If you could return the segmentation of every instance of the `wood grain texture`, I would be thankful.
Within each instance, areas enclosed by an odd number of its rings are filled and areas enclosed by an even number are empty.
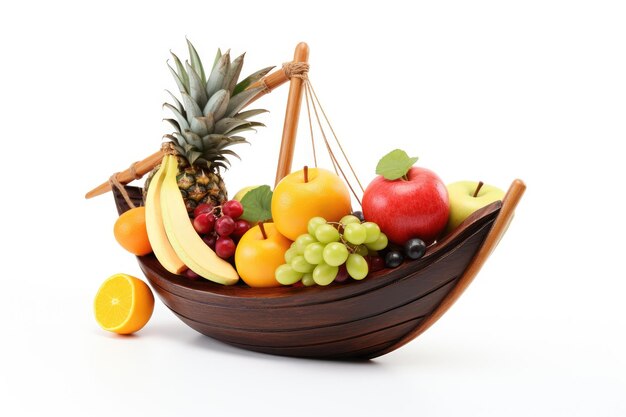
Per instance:
[[[429,247],[424,257],[417,261],[404,262],[400,267],[373,273],[364,280],[321,287],[298,288],[286,287],[259,289],[240,284],[233,286],[222,286],[205,280],[191,281],[184,277],[173,275],[164,270],[152,254],[138,258],[140,266],[160,299],[185,323],[201,333],[234,346],[253,351],[286,356],[333,359],[368,359],[393,350],[427,320],[431,320],[434,313],[458,286],[466,270],[487,238],[501,210],[501,202],[496,202],[473,214],[458,228],[439,242]],[[114,190],[118,212],[128,210],[122,197]],[[141,190],[135,187],[125,187],[134,200],[141,201]]]
[[[482,245],[478,249],[474,257],[465,270],[462,277],[457,284],[446,296],[433,312],[416,327],[395,343],[385,349],[375,353],[371,357],[380,356],[399,348],[417,337],[429,328],[444,315],[462,294],[471,283],[495,248],[506,231],[513,217],[514,212],[526,188],[525,184],[520,179],[516,179],[512,183],[502,201],[500,212],[494,223],[492,229]]]
[[[275,185],[284,177],[290,173],[293,156],[294,151],[302,98],[303,88],[303,80],[300,78],[292,78],[290,82],[290,86],[287,103],[280,150],[277,166]],[[306,43],[302,42],[297,45],[295,49],[293,62],[300,62],[304,63],[308,62],[309,52],[309,48]]]
[[[139,178],[152,170],[156,166],[160,164],[164,155],[163,151],[159,150],[135,164],[135,172]],[[85,198],[89,199],[107,192],[111,191],[111,186],[110,182],[106,181],[93,189],[86,193]],[[135,176],[133,175],[132,170],[128,168],[116,174],[116,177],[119,182],[123,184],[127,184],[135,180]]]

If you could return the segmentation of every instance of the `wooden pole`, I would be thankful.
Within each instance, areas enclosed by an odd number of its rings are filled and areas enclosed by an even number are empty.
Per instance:
[[[135,168],[135,172],[139,178],[149,172],[155,167],[161,163],[164,155],[163,151],[159,150],[141,161],[136,162],[134,168]],[[111,185],[108,181],[101,184],[87,193],[84,198],[88,199],[105,193],[111,190]],[[122,184],[126,184],[136,179],[132,171],[130,168],[120,172],[116,176],[117,180]]]
[[[259,93],[246,105],[249,105],[258,99],[267,94],[271,92],[276,88],[288,82],[289,80],[284,70],[282,68],[266,76],[262,79],[251,85],[248,89],[251,89],[263,86],[266,88]]]
[[[303,90],[303,79],[295,77],[290,80],[290,87],[286,109],[285,118],[276,174],[275,184],[278,184],[280,180],[291,172],[291,167],[295,145],[298,124],[302,98]],[[308,62],[309,52],[309,48],[306,43],[302,42],[297,45],[295,50],[293,62]]]

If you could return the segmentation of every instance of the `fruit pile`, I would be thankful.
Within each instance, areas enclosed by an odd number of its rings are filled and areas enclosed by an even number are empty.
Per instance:
[[[168,66],[178,88],[179,97],[169,92],[171,101],[163,105],[172,113],[167,120],[174,128],[162,148],[164,156],[157,165],[154,160],[146,164],[151,168],[144,186],[144,205],[125,211],[114,224],[114,236],[122,247],[137,256],[154,256],[168,273],[194,280],[204,279],[223,285],[237,284],[258,287],[292,286],[296,287],[327,286],[362,280],[381,270],[400,267],[404,262],[420,259],[434,242],[453,231],[476,210],[504,197],[504,191],[480,182],[462,181],[447,185],[432,171],[415,165],[417,159],[398,149],[388,152],[376,166],[376,176],[363,191],[362,201],[347,183],[348,179],[325,169],[305,167],[284,177],[273,190],[268,185],[244,187],[230,200],[221,174],[230,164],[228,157],[237,155],[230,147],[247,141],[241,134],[264,125],[250,119],[267,111],[262,109],[242,110],[266,88],[262,79],[273,67],[259,70],[239,81],[245,55],[230,60],[230,52],[218,51],[210,72],[206,71],[194,46],[188,40],[189,58],[184,64],[172,53],[175,68]],[[102,329],[120,334],[129,334],[140,330],[149,320],[154,308],[154,298],[150,289],[143,281],[125,274],[115,274],[103,283],[94,299],[94,314]],[[350,190],[363,210],[353,211]],[[326,142],[336,173],[338,163]]]
[[[363,190],[362,211],[353,211],[349,187],[340,176],[326,169],[305,167],[284,177],[273,190],[268,186],[245,187],[230,201],[221,174],[229,165],[227,156],[238,156],[229,147],[247,141],[239,134],[263,125],[250,119],[266,110],[242,110],[264,87],[250,87],[272,68],[260,70],[238,82],[243,63],[243,55],[231,61],[229,52],[219,52],[208,75],[194,47],[189,43],[189,61],[184,64],[172,53],[175,68],[169,67],[180,92],[180,100],[170,93],[172,101],[164,105],[174,115],[168,121],[175,129],[167,138],[166,154],[161,163],[150,174],[145,185],[145,206],[128,211],[119,218],[115,228],[117,241],[138,257],[152,252],[167,271],[194,279],[203,278],[220,284],[231,285],[241,280],[250,287],[298,286],[327,285],[366,278],[371,272],[400,266],[405,260],[420,259],[431,244],[453,229],[474,211],[504,196],[500,189],[469,182],[456,183],[448,186],[432,171],[415,165],[417,158],[409,157],[403,150],[394,150],[382,158],[376,168],[377,177]]]

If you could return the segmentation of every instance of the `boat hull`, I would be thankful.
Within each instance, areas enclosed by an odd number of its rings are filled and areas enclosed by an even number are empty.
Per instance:
[[[308,287],[250,288],[243,284],[227,287],[204,280],[194,281],[168,273],[152,254],[138,258],[139,264],[150,284],[164,304],[190,327],[205,335],[240,348],[275,355],[331,359],[370,359],[391,351],[416,330],[457,286],[466,269],[485,241],[500,210],[500,202],[496,202],[474,214],[460,227],[444,239],[429,247],[424,257],[416,261],[407,261],[395,269],[387,269],[371,274],[364,280],[330,285],[326,287]],[[119,212],[127,209],[124,200],[116,197]],[[133,199],[140,199],[139,190],[127,187]]]

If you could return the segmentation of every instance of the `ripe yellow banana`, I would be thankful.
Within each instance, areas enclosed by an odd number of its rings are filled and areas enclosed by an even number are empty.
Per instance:
[[[187,268],[183,261],[179,258],[170,243],[166,234],[162,219],[161,196],[162,186],[166,171],[167,159],[163,158],[161,165],[153,177],[148,188],[145,205],[146,215],[146,224],[149,240],[154,253],[161,264],[165,269],[174,274],[179,274],[186,270]]]
[[[163,223],[168,239],[176,253],[189,269],[201,276],[211,281],[225,285],[235,284],[240,278],[231,264],[216,255],[201,238],[195,230],[189,218],[182,195],[177,185],[176,176],[178,168],[176,157],[167,156],[167,167],[161,190],[161,203]]]

